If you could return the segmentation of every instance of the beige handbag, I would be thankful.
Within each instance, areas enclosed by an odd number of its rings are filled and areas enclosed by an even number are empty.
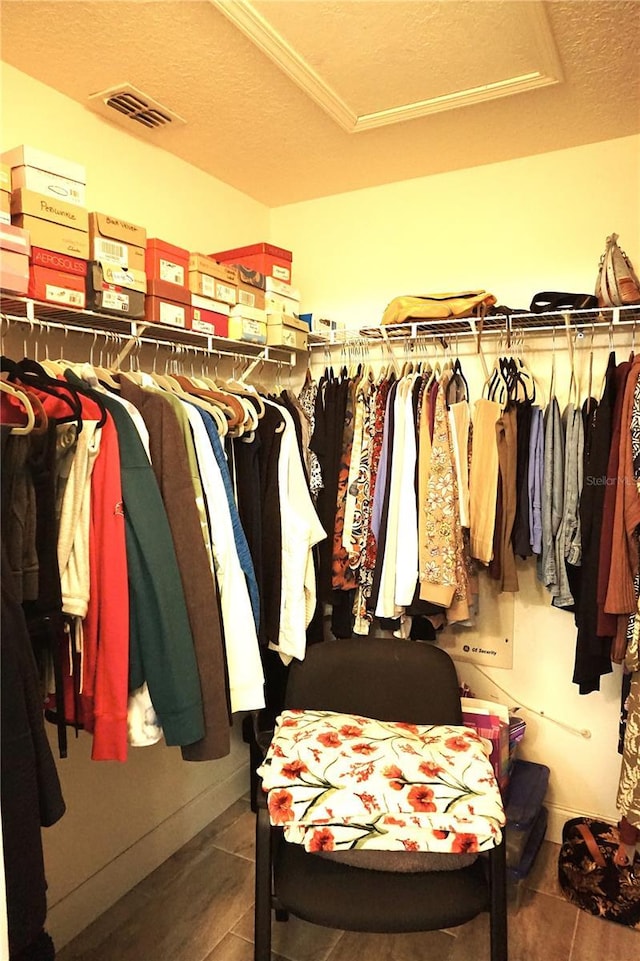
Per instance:
[[[605,251],[601,257],[595,290],[599,306],[604,307],[612,307],[636,304],[640,303],[640,282],[627,255],[617,244],[618,235],[614,233],[607,238]]]
[[[467,317],[473,315],[480,315],[490,307],[496,304],[496,297],[484,290],[477,290],[452,293],[445,293],[417,296],[400,296],[393,299],[386,308],[381,321],[382,325],[397,324],[412,320],[432,320]]]

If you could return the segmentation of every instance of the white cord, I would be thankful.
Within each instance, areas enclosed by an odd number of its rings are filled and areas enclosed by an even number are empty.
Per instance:
[[[585,739],[590,739],[592,735],[591,730],[586,728],[579,729],[555,718],[543,711],[532,708],[523,703],[520,699],[514,697],[497,683],[494,679],[475,664],[471,663],[473,667],[502,693],[521,707],[527,711],[532,713],[539,717],[551,722],[564,729]]]

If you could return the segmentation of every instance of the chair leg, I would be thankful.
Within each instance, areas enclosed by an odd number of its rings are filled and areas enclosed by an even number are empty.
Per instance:
[[[271,961],[271,905],[272,883],[272,848],[271,829],[268,812],[265,806],[260,806],[257,811],[256,824],[255,900],[254,927],[254,961]]]
[[[506,880],[506,844],[503,836],[501,844],[489,852],[490,888],[490,933],[491,961],[508,961],[508,938],[507,915]]]

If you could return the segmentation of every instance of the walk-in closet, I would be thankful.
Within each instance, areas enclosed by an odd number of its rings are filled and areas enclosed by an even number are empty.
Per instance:
[[[627,961],[640,951],[640,677],[638,612],[640,495],[640,5],[632,0],[352,0],[336,4],[320,0],[3,0],[0,10],[0,298],[2,461],[2,843],[0,961],[349,961],[355,957],[471,961]],[[333,665],[323,705],[305,672],[355,641],[349,676]],[[412,687],[433,663],[444,680],[424,682],[435,705],[455,680],[452,709],[423,707]],[[436,902],[464,877],[458,918]],[[398,713],[396,688],[415,654],[416,669]],[[421,877],[432,915],[415,895]]]

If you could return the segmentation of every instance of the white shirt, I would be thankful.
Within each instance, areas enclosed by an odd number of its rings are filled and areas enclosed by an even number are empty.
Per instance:
[[[312,618],[316,604],[316,582],[312,551],[312,547],[327,536],[318,518],[309,493],[297,443],[295,425],[290,413],[279,405],[275,405],[285,421],[278,462],[278,482],[280,502],[282,552],[282,579],[278,646],[273,648],[278,650],[284,663],[289,663],[292,658],[303,659],[306,652],[306,629]]]
[[[229,681],[232,712],[252,710],[264,707],[264,678],[254,618],[245,575],[241,567],[236,547],[223,479],[200,413],[188,402],[183,402],[191,427],[204,494],[208,508],[212,548],[218,584]]]

